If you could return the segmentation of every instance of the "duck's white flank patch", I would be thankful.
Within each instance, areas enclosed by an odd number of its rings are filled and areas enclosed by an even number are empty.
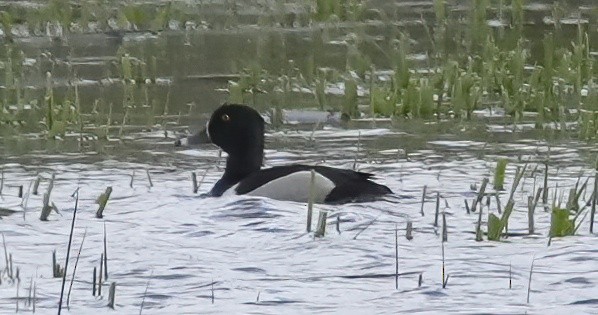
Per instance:
[[[180,146],[188,146],[188,141],[187,137],[185,137],[180,139],[179,138],[180,144]]]
[[[278,178],[263,185],[246,194],[252,196],[260,196],[280,200],[303,202],[308,202],[311,178],[311,171],[300,171]],[[326,177],[316,172],[314,180],[315,189],[314,202],[320,203],[324,201],[326,197],[335,187],[334,183]]]

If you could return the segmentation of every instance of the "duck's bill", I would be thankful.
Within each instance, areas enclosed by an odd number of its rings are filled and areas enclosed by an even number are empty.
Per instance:
[[[204,128],[203,129],[196,133],[176,140],[174,144],[176,145],[174,146],[190,146],[202,144],[211,143],[211,141],[208,135],[207,130],[208,129]]]

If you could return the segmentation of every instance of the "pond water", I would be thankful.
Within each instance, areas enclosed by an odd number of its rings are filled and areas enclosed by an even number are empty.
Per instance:
[[[527,236],[527,199],[543,181],[543,167],[533,175],[529,170],[515,196],[516,205],[508,230],[515,235],[501,242],[475,242],[475,225],[479,213],[467,214],[463,200],[473,200],[476,194],[471,186],[492,175],[495,162],[499,157],[509,157],[506,183],[512,183],[516,166],[528,161],[541,163],[550,147],[550,198],[592,174],[586,166],[595,147],[569,141],[540,141],[486,142],[459,140],[451,136],[438,136],[432,139],[387,128],[349,130],[327,128],[323,130],[272,132],[268,134],[267,167],[295,162],[352,168],[356,158],[358,169],[375,173],[379,182],[387,184],[397,196],[370,203],[315,206],[315,211],[330,211],[326,237],[318,238],[305,232],[306,204],[245,197],[202,198],[192,192],[191,171],[204,178],[199,193],[208,191],[222,173],[218,149],[211,147],[175,151],[170,141],[163,141],[161,133],[149,134],[137,144],[146,146],[144,163],[103,156],[76,154],[51,157],[32,152],[26,159],[11,158],[4,165],[4,187],[2,206],[18,211],[2,218],[0,226],[15,267],[20,268],[19,300],[16,285],[5,279],[0,287],[0,310],[13,313],[18,302],[21,310],[31,310],[31,305],[25,305],[31,280],[36,284],[37,312],[55,312],[62,280],[52,277],[51,252],[56,249],[59,261],[64,262],[74,204],[73,192],[79,188],[80,197],[69,269],[69,279],[82,238],[86,234],[78,264],[70,302],[72,314],[93,314],[106,309],[108,283],[116,282],[116,309],[122,313],[137,313],[144,299],[143,313],[327,313],[331,312],[372,313],[421,312],[460,313],[558,313],[562,312],[589,313],[595,309],[598,272],[595,267],[598,252],[586,218],[575,237],[555,238],[548,247],[549,214],[539,206],[536,212],[536,234]],[[51,172],[56,175],[52,197],[61,214],[52,213],[48,222],[39,221],[42,197],[31,195],[24,210],[15,185],[28,186],[38,172],[44,179],[38,191],[45,192]],[[91,291],[92,269],[100,266],[104,224],[107,232],[108,277],[102,298],[94,298]],[[436,192],[440,193],[440,211],[446,214],[448,241],[444,243],[446,275],[450,275],[446,288],[442,288],[441,222],[434,228]],[[95,219],[96,199],[109,186],[114,188],[102,219]],[[421,147],[408,152],[385,148],[386,143],[416,142]],[[395,289],[395,228],[398,232],[398,289]],[[526,301],[530,267],[535,258],[529,305]],[[423,185],[428,187],[423,217],[420,213]],[[407,221],[413,222],[413,240],[405,239]],[[496,201],[492,200],[489,210],[496,213]],[[501,194],[503,208],[508,196]],[[145,171],[150,171],[152,187]],[[484,207],[484,222],[488,208]],[[423,282],[417,285],[421,273]]]
[[[347,46],[339,42],[355,32],[373,36],[400,27],[415,38],[425,37],[420,20],[434,18],[432,1],[400,2],[391,6],[402,23],[390,25],[374,21],[322,26],[303,24],[300,9],[289,27],[254,26],[265,17],[277,15],[256,5],[241,6],[234,28],[226,25],[230,9],[215,0],[211,14],[203,16],[208,26],[187,31],[175,28],[160,33],[144,32],[87,33],[67,35],[67,42],[34,35],[14,38],[25,55],[22,97],[28,101],[45,97],[46,70],[52,69],[56,102],[73,96],[72,74],[76,73],[86,131],[49,140],[37,131],[40,118],[22,107],[17,110],[25,125],[3,125],[0,129],[2,184],[0,199],[0,232],[4,236],[0,256],[11,255],[14,275],[17,268],[20,281],[13,280],[0,257],[0,312],[56,313],[62,279],[52,277],[52,251],[64,266],[77,190],[80,194],[67,275],[67,291],[75,263],[77,267],[67,314],[113,313],[107,308],[109,284],[116,282],[115,312],[122,314],[175,314],[386,313],[531,314],[594,313],[598,302],[597,235],[589,233],[589,216],[580,215],[581,224],[575,236],[549,239],[551,214],[543,209],[556,199],[567,200],[571,187],[590,178],[579,200],[581,207],[589,201],[594,182],[592,166],[598,153],[595,143],[578,141],[572,133],[534,130],[526,121],[513,127],[501,112],[478,111],[475,121],[351,121],[348,126],[339,122],[336,112],[325,123],[314,123],[330,113],[285,110],[284,125],[267,129],[266,167],[294,163],[319,164],[371,172],[396,195],[374,202],[338,205],[314,205],[315,212],[328,211],[327,235],[318,237],[306,232],[306,204],[251,197],[202,198],[223,173],[224,158],[214,146],[184,149],[173,147],[176,132],[204,124],[206,115],[228,97],[223,91],[242,68],[257,59],[266,70],[275,71],[292,58],[299,69],[310,66],[345,68]],[[475,240],[479,212],[467,213],[465,200],[471,205],[484,178],[489,178],[491,188],[497,160],[507,158],[506,189],[498,194],[504,209],[517,167],[529,163],[525,176],[514,194],[515,207],[509,222],[509,237],[498,242]],[[122,50],[149,64],[155,59],[155,85],[136,85],[128,101],[121,81],[118,55]],[[526,33],[545,32],[544,18],[551,15],[552,1],[531,1],[526,7]],[[528,235],[528,197],[543,185],[545,160],[548,164],[548,205],[539,204],[535,211],[535,234]],[[103,252],[105,227],[108,270],[100,298],[92,295],[92,276]],[[61,213],[51,212],[48,222],[38,220],[52,174],[55,178],[51,199]],[[291,94],[288,108],[301,108],[314,103],[312,92]],[[593,0],[574,2],[569,9],[586,17],[597,8]],[[96,218],[97,200],[107,187],[113,188],[102,219]],[[486,231],[487,212],[498,213],[496,198],[484,198],[482,231]],[[442,243],[442,216],[435,227],[436,195],[440,195],[438,211],[446,216],[448,240]],[[371,46],[361,47],[381,70],[389,66]],[[425,41],[414,42],[414,60],[427,49]],[[197,194],[192,192],[191,171],[202,181]],[[42,177],[38,196],[29,192],[37,176]],[[258,94],[256,107],[266,113],[270,106]],[[371,1],[371,7],[387,11],[388,1]],[[406,239],[406,222],[413,222],[413,240]],[[564,25],[563,39],[576,32],[568,23]],[[295,12],[301,5],[290,2],[282,9]],[[398,233],[398,264],[395,255],[395,233]],[[338,96],[333,87],[328,90],[331,99]],[[107,140],[96,134],[107,128]],[[443,289],[443,252],[446,284]],[[17,197],[22,185],[25,198]],[[121,125],[124,114],[131,120]],[[425,204],[420,200],[426,186]]]

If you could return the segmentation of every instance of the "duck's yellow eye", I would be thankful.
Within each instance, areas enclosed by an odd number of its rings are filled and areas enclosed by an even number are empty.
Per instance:
[[[223,114],[221,117],[222,121],[226,122],[230,121],[230,116],[226,114]]]

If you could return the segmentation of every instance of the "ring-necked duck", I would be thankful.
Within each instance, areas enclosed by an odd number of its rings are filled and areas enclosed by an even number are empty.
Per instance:
[[[219,147],[228,154],[224,175],[215,185],[210,192],[210,196],[220,196],[231,193],[268,197],[273,199],[306,202],[309,195],[311,180],[311,170],[315,170],[315,202],[336,203],[369,199],[393,193],[388,187],[376,183],[370,180],[372,174],[322,166],[297,165],[279,166],[261,170],[264,152],[264,120],[257,111],[245,105],[231,104],[225,104],[215,110],[207,124],[205,129],[195,134],[176,141],[174,145],[187,145],[205,143],[213,143]]]

